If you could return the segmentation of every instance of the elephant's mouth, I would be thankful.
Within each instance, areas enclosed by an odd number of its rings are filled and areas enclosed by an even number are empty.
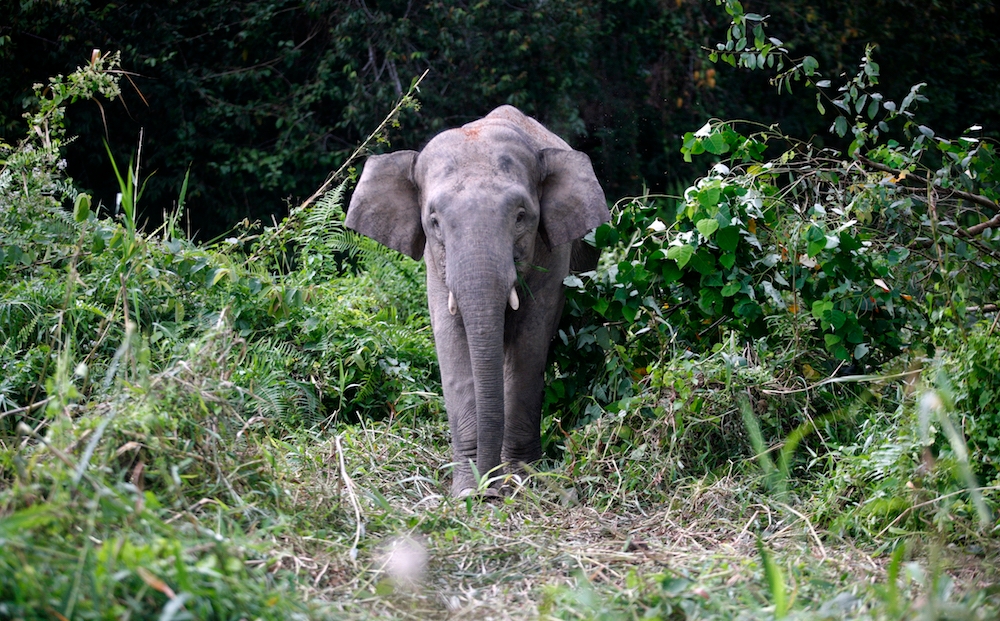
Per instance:
[[[508,298],[508,303],[511,309],[515,311],[519,309],[520,303],[519,297],[516,290],[516,286],[512,286]],[[458,308],[457,302],[453,292],[449,289],[448,306],[448,310],[451,315],[456,315]]]

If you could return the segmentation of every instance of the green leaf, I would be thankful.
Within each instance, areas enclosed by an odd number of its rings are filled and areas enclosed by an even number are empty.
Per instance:
[[[845,230],[840,233],[839,238],[839,244],[840,248],[848,252],[860,249],[864,246],[858,239]],[[891,251],[890,253],[890,261],[891,259]]]
[[[744,297],[736,302],[733,307],[733,312],[735,316],[742,318],[748,321],[752,321],[763,316],[763,310],[757,302],[749,298]]]
[[[862,94],[858,99],[855,104],[855,113],[860,114],[868,100],[868,94]]]
[[[217,268],[209,272],[210,276],[208,279],[209,283],[208,286],[211,287],[215,286],[220,281],[225,277],[229,275],[229,268]]]
[[[731,269],[735,263],[736,258],[734,254],[730,253],[726,253],[719,257],[719,263],[727,269]],[[718,235],[717,240],[718,242]]]
[[[721,188],[717,183],[713,183],[702,188],[698,193],[697,197],[700,204],[705,207],[712,207],[718,204],[721,194]]]
[[[817,319],[822,319],[825,313],[833,309],[833,302],[829,300],[818,300],[813,302],[811,312],[813,317]]]
[[[807,254],[809,257],[813,257],[826,248],[827,242],[826,236],[822,228],[811,224],[806,234],[806,239],[808,243]]]
[[[802,66],[806,76],[810,76],[814,74],[819,65],[817,61],[814,57],[810,56],[803,57]]]
[[[710,238],[715,231],[719,229],[719,224],[717,220],[713,218],[700,219],[696,224],[696,227],[703,237],[707,239]]]
[[[730,281],[723,287],[721,293],[723,297],[730,297],[734,295],[739,292],[742,288],[742,283],[735,281]]]
[[[846,118],[842,116],[838,116],[835,121],[833,129],[838,136],[843,137],[846,135],[847,129],[847,122]]]
[[[683,274],[681,269],[675,261],[666,261],[662,263],[662,267],[660,271],[661,278],[663,279],[663,284],[668,284],[678,281]]]
[[[712,275],[716,270],[716,263],[714,255],[705,247],[696,251],[689,261],[690,266],[702,275]]]
[[[701,288],[698,304],[702,311],[710,315],[717,315],[721,310],[723,299],[719,291],[712,288]]]
[[[887,261],[890,266],[897,265],[909,256],[910,252],[907,248],[901,247],[892,248],[887,255]]]
[[[715,236],[715,242],[723,251],[731,253],[735,251],[738,245],[740,238],[739,228],[735,226],[728,226],[720,229]]]
[[[878,111],[879,101],[875,99],[872,99],[869,104],[867,110],[867,115],[869,119],[874,119]]]
[[[867,344],[863,343],[859,343],[854,350],[854,358],[859,360],[868,354],[869,348]]]
[[[814,242],[809,242],[807,249],[807,254],[810,258],[814,257],[824,250],[826,246],[826,242],[825,237],[822,241]]]
[[[716,155],[721,155],[727,153],[730,149],[729,145],[721,132],[717,131],[708,136],[703,142],[705,150]]]
[[[816,104],[818,112],[822,115],[825,115],[826,110],[822,103],[821,98],[821,94],[817,92],[816,99]]]
[[[771,555],[765,548],[762,540],[758,536],[757,543],[757,547],[763,563],[765,571],[765,576],[774,606],[774,618],[781,619],[787,615],[788,607],[786,588],[781,570],[775,562]]]
[[[695,251],[694,247],[685,244],[678,246],[671,246],[667,252],[667,258],[674,260],[681,269],[689,262]]]
[[[841,342],[842,338],[835,334],[825,334],[824,336],[825,344],[828,349],[833,347]]]
[[[846,314],[840,310],[832,309],[827,317],[824,317],[828,320],[835,330],[839,330],[843,326],[847,319]]]
[[[91,200],[90,195],[83,193],[77,195],[74,205],[74,220],[79,223],[86,221],[90,214]]]

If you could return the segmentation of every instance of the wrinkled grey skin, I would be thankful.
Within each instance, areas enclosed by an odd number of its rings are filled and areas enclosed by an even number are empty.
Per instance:
[[[579,239],[609,218],[606,200],[588,157],[513,107],[502,106],[476,122],[438,134],[421,152],[405,151],[369,157],[350,204],[345,225],[415,259],[426,258],[427,292],[454,452],[453,495],[462,496],[477,491],[470,461],[483,476],[504,462],[514,470],[541,457],[540,416],[545,358],[564,303],[562,281],[571,269],[588,269],[582,264],[597,257]]]

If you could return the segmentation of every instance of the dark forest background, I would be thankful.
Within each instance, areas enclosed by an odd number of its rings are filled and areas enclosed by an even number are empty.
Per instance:
[[[232,1],[214,0],[100,2],[85,0],[3,2],[0,14],[0,139],[10,143],[24,133],[22,114],[34,105],[32,85],[88,62],[93,49],[122,52],[122,67],[130,72],[121,101],[70,107],[70,132],[80,138],[68,148],[69,175],[109,206],[119,188],[101,140],[107,139],[120,162],[135,152],[141,129],[143,174],[152,174],[140,204],[143,219],[155,222],[175,201],[185,173],[191,169],[185,226],[203,240],[223,233],[240,220],[280,218],[292,204],[311,194],[375,127],[417,75],[430,70],[420,89],[420,110],[405,112],[388,148],[419,148],[437,131],[478,118],[499,104],[510,103],[531,114],[590,155],[610,197],[679,188],[696,175],[679,155],[680,136],[701,126],[709,117],[779,120],[786,133],[806,139],[825,128],[809,91],[778,98],[765,76],[710,63],[704,50],[725,39],[726,15],[714,0],[498,0],[444,2],[438,0]],[[747,0],[745,9],[769,16],[770,32],[783,33],[793,56],[813,55],[828,78],[854,70],[868,42],[876,43],[884,94],[900,98],[916,82],[928,82],[919,121],[951,136],[976,123],[994,137],[1000,125],[1000,47],[997,3],[984,0]]]

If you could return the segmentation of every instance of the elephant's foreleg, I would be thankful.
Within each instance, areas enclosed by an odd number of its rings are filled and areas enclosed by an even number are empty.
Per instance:
[[[528,464],[541,458],[540,420],[544,386],[544,372],[550,342],[558,323],[564,301],[561,280],[555,273],[544,286],[539,286],[509,331],[505,349],[505,423],[502,459],[515,472],[522,470],[521,464]]]

